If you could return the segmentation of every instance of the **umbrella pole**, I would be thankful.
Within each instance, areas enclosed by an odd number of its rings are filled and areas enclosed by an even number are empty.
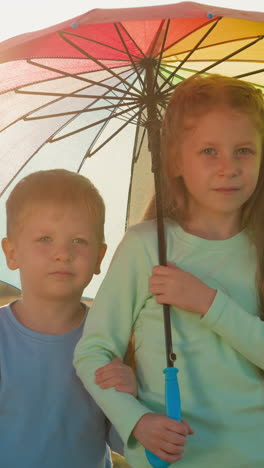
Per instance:
[[[152,161],[152,171],[154,175],[155,194],[156,204],[156,212],[158,247],[159,261],[160,265],[167,265],[165,233],[163,214],[161,179],[160,144],[160,122],[158,118],[155,95],[155,81],[153,71],[154,62],[151,58],[146,65],[147,108],[148,121],[147,125],[148,135],[148,143]],[[165,341],[167,366],[164,370],[165,378],[165,392],[166,412],[167,416],[177,420],[181,420],[181,416],[180,395],[177,376],[178,369],[173,366],[177,356],[173,352],[171,331],[170,308],[169,304],[163,304],[163,310]],[[171,465],[146,449],[146,457],[153,468],[166,468]]]
[[[160,122],[158,118],[155,91],[155,74],[154,76],[155,59],[151,58],[145,58],[146,82],[145,80],[147,98],[146,103],[148,120],[147,121],[148,145],[152,160],[152,170],[154,177],[155,194],[156,204],[156,213],[159,261],[160,265],[167,266],[166,250],[165,233],[163,217],[162,190],[161,189],[161,174],[160,151]],[[167,367],[173,367],[176,357],[172,347],[171,327],[170,316],[170,306],[164,303],[163,307],[164,327]]]
[[[181,417],[180,395],[177,376],[178,369],[174,367],[174,361],[176,360],[176,356],[172,348],[171,324],[170,317],[170,306],[164,303],[163,308],[165,339],[166,350],[167,366],[164,370],[165,378],[165,394],[166,412],[167,416],[180,421]],[[152,159],[152,170],[154,174],[154,178],[156,199],[156,208],[157,228],[158,244],[159,260],[160,264],[166,266],[167,262],[166,255],[166,251],[165,232],[163,219],[162,200],[160,169],[160,125],[158,119],[150,121],[148,135]],[[171,464],[163,460],[162,460],[150,451],[146,450],[146,457],[153,468],[166,468]]]
[[[151,140],[155,143],[156,139],[157,150],[152,153],[152,169],[154,177],[156,208],[157,235],[158,237],[158,247],[159,261],[160,265],[167,265],[166,245],[165,236],[165,232],[163,216],[162,197],[160,169],[159,139],[160,134],[158,129],[156,137]],[[176,359],[176,355],[173,351],[171,329],[170,310],[170,306],[167,304],[163,304],[163,315],[164,323],[165,341],[166,353],[167,367],[173,367],[174,363]]]

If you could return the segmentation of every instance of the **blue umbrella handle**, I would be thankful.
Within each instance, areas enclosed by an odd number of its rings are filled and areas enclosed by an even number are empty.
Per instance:
[[[165,387],[166,409],[166,414],[171,418],[180,421],[181,419],[181,414],[180,395],[178,381],[177,377],[178,369],[174,367],[169,367],[164,369],[165,377]],[[170,463],[160,459],[160,458],[151,452],[146,449],[146,456],[150,464],[154,468],[165,468],[169,467]]]

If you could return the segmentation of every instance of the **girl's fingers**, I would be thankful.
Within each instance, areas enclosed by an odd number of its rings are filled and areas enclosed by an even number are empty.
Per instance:
[[[171,463],[173,463],[181,459],[183,455],[183,450],[174,445],[164,444],[163,443],[151,451],[154,453],[160,458],[165,461]]]
[[[153,275],[167,275],[168,273],[168,266],[157,265],[153,267],[152,272]]]
[[[128,374],[129,374],[128,370],[122,367],[118,368],[100,368],[102,369],[98,372],[95,372],[95,376],[101,378],[108,378],[114,376],[124,376]]]
[[[136,384],[131,381],[126,380],[126,383],[121,382],[114,379],[106,379],[108,380],[100,381],[95,381],[100,388],[104,390],[106,389],[113,388],[120,392],[127,393],[131,394],[136,397],[137,395],[137,388]]]
[[[114,370],[112,369],[121,369],[125,366],[124,365],[121,359],[117,357],[112,360],[112,361],[105,365],[99,368],[95,371],[95,375],[99,375],[106,372],[110,371],[110,372]]]
[[[174,463],[182,459],[182,455],[173,455],[169,454],[166,452],[162,450],[157,450],[159,451],[152,452],[154,453],[161,459],[169,463]]]
[[[117,381],[121,381],[119,382],[130,380],[132,371],[127,370],[123,369],[119,369],[118,371],[110,370],[105,370],[105,371],[95,375],[96,380],[101,381],[101,382],[105,380],[111,379],[115,379]]]
[[[122,379],[118,378],[120,377],[116,377],[112,376],[114,377],[102,378],[96,378],[94,382],[102,388],[108,388],[113,387],[119,384],[121,384]]]
[[[195,432],[192,428],[188,423],[187,421],[183,419],[182,422],[185,426],[188,432],[188,436],[189,435],[195,434],[193,433]]]
[[[123,384],[117,384],[116,386],[115,384],[115,389],[120,392],[127,393],[131,393],[131,386],[130,386]]]
[[[163,441],[162,446],[162,450],[168,454],[171,455],[181,455],[184,453],[184,449],[185,449],[184,445],[178,445],[165,441]]]

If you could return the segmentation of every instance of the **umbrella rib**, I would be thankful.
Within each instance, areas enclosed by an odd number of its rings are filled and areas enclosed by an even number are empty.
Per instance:
[[[48,105],[46,104],[44,104],[34,109],[34,111],[30,111],[25,114],[21,116],[4,127],[5,128],[0,129],[0,133],[2,132],[13,125],[21,120],[23,120],[29,115],[33,112],[39,111],[39,110],[44,108]],[[53,104],[60,101],[60,98],[49,102],[48,104]]]
[[[132,98],[123,96],[121,99],[120,96],[109,96],[105,95],[105,100],[111,104],[112,104],[112,99],[120,99],[120,102],[126,100],[132,101],[131,100],[131,99]],[[135,81],[136,83],[137,78],[135,77],[132,82],[133,86],[134,85]],[[132,70],[132,72],[130,76],[134,77],[134,70]],[[115,87],[113,90],[113,94],[115,94]],[[97,98],[100,99],[100,97]]]
[[[256,70],[249,72],[234,76],[236,77],[234,78],[242,78],[247,76],[251,76],[256,74],[261,73],[264,71],[264,68],[261,69],[257,70]],[[257,85],[260,86],[262,85]]]
[[[84,163],[91,151],[97,141],[101,135],[108,124],[110,122],[106,121],[99,130],[95,137],[91,143],[82,160],[78,168],[77,172],[79,172],[81,169]]]
[[[208,66],[203,69],[196,72],[195,75],[198,74],[206,73],[209,70],[233,57],[239,53],[245,50],[256,43],[263,39],[264,36],[259,36],[259,37],[250,43],[233,52],[229,54],[223,58],[218,60],[212,64]],[[174,86],[170,86],[166,91],[168,93],[174,89],[176,88]]]
[[[71,115],[86,113],[95,111],[104,110],[116,109],[117,106],[114,104],[107,106],[95,107],[91,108],[91,107],[73,111],[64,112],[53,114],[49,114],[38,116],[33,117],[29,117],[25,116],[24,120],[28,121],[35,120],[47,119],[48,118],[64,116]],[[122,103],[117,105],[119,106],[117,107],[122,107],[127,106],[130,104],[128,103]],[[135,102],[134,100],[133,103]]]
[[[119,97],[121,96],[111,96],[107,99],[107,90],[104,95],[98,95],[92,94],[93,95],[81,94],[75,94],[87,88],[87,86],[84,86],[71,93],[59,93],[43,92],[39,91],[37,92],[33,91],[15,90],[16,93],[25,94],[55,96],[59,96],[59,99],[52,101],[52,103],[57,102],[64,98],[68,97],[73,98],[92,98],[94,99],[93,103],[89,104],[91,105],[95,102],[102,99],[102,96],[104,97],[106,101],[110,102],[112,104],[111,100],[118,100],[122,99],[122,101],[131,101],[131,97],[122,96],[122,98]],[[40,107],[36,109],[35,109],[27,114],[25,114],[25,116],[29,115],[33,112],[42,108],[44,108],[50,104],[50,102]],[[117,86],[120,84],[117,84],[113,87],[111,87],[111,92],[115,93]],[[134,72],[132,69],[132,74],[133,76]]]
[[[143,87],[144,84],[142,78],[139,72],[135,62],[125,42],[120,30],[119,29],[118,25],[120,24],[121,25],[123,30],[127,33],[126,28],[125,30],[124,26],[119,23],[114,23],[115,28],[120,39],[121,40],[123,45],[126,50],[128,56],[133,66],[134,71],[135,71],[140,82]]]
[[[161,51],[160,50],[159,56],[158,63],[156,67],[156,71],[155,76],[153,82],[152,91],[153,93],[156,86],[159,73],[159,70],[162,59],[162,53],[164,52],[164,48],[167,37],[170,24],[170,20],[169,19],[166,23],[166,27],[162,42]],[[157,42],[159,35],[162,30],[161,27],[158,34],[156,37],[155,42]],[[163,87],[159,88],[159,92],[160,92],[162,88]],[[154,50],[154,43],[152,49]]]
[[[200,48],[201,50],[206,49],[215,48],[213,47],[224,45],[232,44],[237,42],[241,42],[241,40],[245,41],[243,40],[251,39],[254,37],[255,40],[256,36],[256,35],[253,36],[249,36],[236,39],[231,39],[224,41],[220,41],[204,46],[203,46]],[[186,53],[190,50],[188,49],[181,51],[180,54]],[[262,34],[261,36],[257,36],[257,39],[262,38],[263,36]],[[223,17],[221,17],[218,19],[223,19]],[[251,46],[251,44],[248,45]],[[169,58],[169,55],[168,56]]]
[[[121,131],[139,114],[140,114],[141,110],[140,108],[130,119],[126,121],[124,125],[123,125],[117,130],[101,144],[94,152],[90,153],[87,157],[91,157],[92,156],[97,152],[110,141]]]
[[[196,27],[189,32],[179,38],[171,43],[170,42],[164,50],[164,51],[168,51],[166,50],[170,49],[177,44],[181,42],[189,36],[193,35],[193,33],[202,29],[209,24],[213,22],[215,22],[222,18],[223,17],[214,17],[214,18],[209,20],[201,25]],[[186,52],[190,51],[189,50],[185,51]],[[169,55],[168,56],[169,58]]]
[[[80,170],[86,158],[91,156],[93,153],[91,154],[91,151],[95,144],[98,139],[106,127],[108,125],[109,121],[106,121],[100,129],[93,140],[88,149],[79,167],[78,171]],[[131,121],[135,116],[135,114],[130,120],[131,123]],[[94,152],[96,153],[98,150],[98,149]],[[124,127],[125,126],[121,127],[124,128]],[[127,119],[126,120],[127,122]]]
[[[122,28],[128,37],[138,50],[143,58],[144,56],[145,58],[145,55],[141,48],[140,47],[136,42],[134,38],[132,37],[128,31],[124,26],[123,24],[119,22],[118,25],[119,23],[120,28]]]
[[[96,40],[91,38],[76,34],[64,31],[61,32],[61,33],[66,36],[68,35],[82,39],[102,46],[118,52],[124,54],[126,53],[122,50],[107,44]],[[113,23],[115,27],[116,24],[117,23]],[[135,58],[136,58],[136,55],[133,54]]]
[[[113,118],[115,118],[123,115],[126,111],[120,111],[122,112],[115,113],[108,117],[92,123],[86,126],[73,131],[65,135],[55,138],[50,139],[49,141],[52,142],[58,141],[63,139],[65,138],[81,132],[82,131],[86,130],[92,127],[101,124],[99,123],[104,123],[105,121],[109,121]],[[130,111],[139,107],[136,105],[132,107],[131,106]],[[55,134],[58,133],[57,131]]]
[[[143,138],[141,138],[141,143],[140,141],[139,149],[136,155],[136,151],[135,148],[137,147],[137,143],[139,130],[139,126],[137,125],[134,145],[132,159],[131,171],[130,176],[130,180],[128,192],[128,197],[126,213],[125,224],[125,231],[127,230],[128,226],[128,222],[130,214],[131,201],[132,187],[133,180],[134,164],[138,159],[141,147],[142,147],[143,142]],[[146,127],[144,130],[144,137],[145,135]],[[140,114],[138,120],[139,121],[140,119]]]
[[[88,83],[92,85],[97,85],[101,87],[105,88],[111,91],[114,88],[108,85],[107,85],[101,81],[102,82],[98,82],[86,78],[63,71],[56,68],[52,67],[32,61],[31,59],[28,59],[27,62],[35,66],[51,71],[62,74],[64,76],[69,77]],[[124,82],[123,81],[118,74],[116,76],[120,82]],[[130,95],[135,96],[133,97],[138,97],[138,94],[130,93]],[[106,68],[105,66],[105,70],[109,72],[111,70]],[[18,92],[21,92],[19,88],[16,89],[20,91]],[[33,84],[31,84],[27,86],[31,86]],[[121,89],[120,92],[122,92]]]
[[[128,86],[128,83],[111,69],[102,63],[101,60],[97,59],[87,52],[78,46],[71,42],[68,38],[63,36],[63,33],[59,33],[65,42],[66,42],[72,46],[77,50],[87,57],[87,58],[91,60],[109,73],[114,77],[121,81],[123,84],[127,84]],[[138,91],[136,88],[132,87],[132,88],[138,95]],[[132,92],[131,95],[133,95]]]
[[[81,77],[80,75],[76,75],[65,72],[51,67],[45,66],[36,62],[33,62],[31,58],[26,60],[29,64],[43,68],[58,73],[63,76],[61,76],[53,77],[45,80],[46,83],[54,81],[57,81],[66,77],[70,77],[90,84],[93,85],[98,84],[107,88],[108,85],[103,84],[103,81],[105,81],[109,80],[109,78],[105,78],[105,80],[97,81]],[[30,86],[37,85],[38,85],[42,82],[39,80],[35,81],[33,81],[28,84],[19,86],[15,88],[12,88],[7,91],[0,92],[0,96],[3,94],[5,94],[10,91],[21,92],[20,90]],[[123,64],[125,65],[120,65],[116,68],[123,68],[128,69],[128,64]],[[82,72],[85,73],[91,73],[89,72]],[[43,58],[42,56],[41,59]],[[81,59],[84,60],[86,59]]]
[[[136,144],[138,141],[138,136],[140,124],[138,126],[137,124],[136,131],[135,142],[133,154],[133,161],[135,162],[138,160],[143,143],[145,135],[146,135],[146,131],[147,131],[146,127],[145,127],[141,136],[139,145],[136,145]],[[140,122],[140,114],[139,117],[138,121]],[[136,148],[137,146],[137,150],[136,152]]]
[[[80,115],[78,114],[76,115],[65,123],[60,127],[57,130],[53,135],[53,136],[55,135],[68,125]],[[30,115],[35,112],[35,111],[45,107],[46,105],[45,106],[41,106],[37,109],[26,114],[25,117],[28,115]],[[88,107],[91,106],[100,99],[102,99],[102,96],[98,96],[98,99],[93,101]],[[121,101],[120,97],[112,99],[119,99],[119,102],[122,102]],[[115,88],[113,88],[112,92],[114,92]],[[126,99],[125,98],[123,96],[122,100]],[[57,102],[61,99],[59,99],[54,102]],[[96,97],[93,95],[91,95],[91,97]],[[131,99],[132,98],[127,98],[127,99]],[[80,89],[84,89],[86,88],[82,88]],[[105,99],[105,96],[104,97]]]
[[[48,139],[44,141],[33,153],[21,166],[11,178],[8,182],[4,188],[0,193],[1,197],[3,195],[8,188],[16,178],[17,176],[23,169],[28,163],[28,162],[32,160],[34,156],[38,153],[40,149],[46,145],[49,141],[49,139]]]
[[[212,65],[210,65],[198,73],[203,73],[217,65],[233,57],[239,53],[243,51],[252,46],[258,42],[263,39],[264,36],[260,36],[257,38],[249,44],[246,45],[242,47],[236,51],[231,53],[224,57],[225,58],[220,59]]]
[[[81,95],[69,93],[54,93],[50,92],[32,91],[21,90],[19,89],[20,90],[15,90],[16,93],[23,94],[36,95],[57,96],[63,99],[68,97],[73,98],[90,98],[103,99],[101,98],[107,96],[107,94],[100,95],[90,94],[92,95],[86,94],[81,94]],[[111,99],[116,100],[121,100],[119,99],[126,100],[130,101],[132,100],[136,100],[132,97],[128,97],[124,96],[122,98],[117,96],[111,96]],[[108,90],[110,91],[116,91],[121,92],[120,90],[116,90],[116,89],[117,88],[113,87]]]
[[[184,64],[189,58],[197,49],[200,45],[207,37],[212,31],[216,26],[220,20],[223,18],[218,18],[211,26],[209,29],[197,43],[193,49],[189,51],[189,52],[187,55],[176,68],[170,76],[165,80],[160,88],[160,92],[169,81],[174,78],[177,73],[179,69],[181,69]]]

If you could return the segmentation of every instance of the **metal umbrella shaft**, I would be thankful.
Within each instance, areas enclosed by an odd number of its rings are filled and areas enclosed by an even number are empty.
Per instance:
[[[155,60],[151,59],[145,62],[146,70],[146,94],[147,122],[148,144],[152,160],[152,170],[154,177],[155,194],[156,204],[156,213],[159,261],[160,265],[167,266],[165,233],[163,217],[162,191],[161,188],[161,173],[160,150],[160,121],[158,117],[155,90]],[[170,308],[168,304],[164,304],[163,309],[166,353],[167,367],[173,367],[173,363],[176,357],[172,349],[171,324],[170,321]]]
[[[166,246],[162,202],[161,177],[160,146],[160,123],[158,116],[156,102],[154,93],[155,87],[155,81],[153,65],[153,60],[149,60],[146,70],[146,82],[147,94],[146,103],[148,119],[148,142],[152,160],[152,170],[154,175],[154,179],[156,206],[157,234],[158,238],[158,247],[159,261],[160,265],[167,266]],[[163,311],[165,340],[167,367],[164,371],[165,377],[165,389],[166,411],[167,416],[177,420],[181,420],[180,395],[177,375],[178,369],[173,366],[177,356],[173,352],[171,331],[170,308],[169,304],[163,304]],[[146,449],[146,455],[149,462],[154,468],[166,468],[171,465]]]

